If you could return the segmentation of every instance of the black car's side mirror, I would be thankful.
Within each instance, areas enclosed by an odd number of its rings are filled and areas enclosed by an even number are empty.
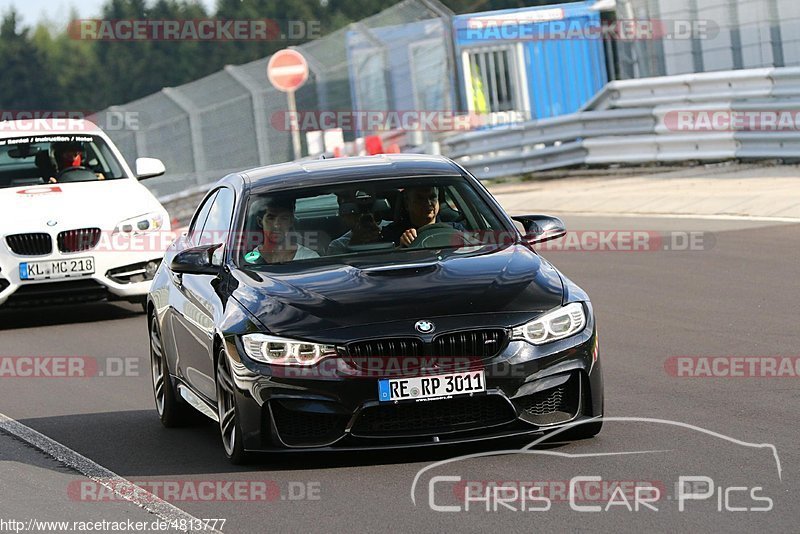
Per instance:
[[[174,273],[183,274],[208,274],[215,275],[219,274],[221,266],[221,261],[215,261],[215,252],[223,245],[222,244],[204,245],[187,249],[176,254],[173,258],[170,264],[170,268]]]
[[[524,240],[530,244],[540,243],[561,237],[566,234],[566,227],[562,220],[556,217],[544,215],[525,215],[512,217],[516,221],[520,222],[525,229],[525,233]]]

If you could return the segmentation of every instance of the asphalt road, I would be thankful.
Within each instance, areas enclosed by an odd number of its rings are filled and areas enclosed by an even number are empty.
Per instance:
[[[25,312],[0,312],[0,356],[84,356],[96,358],[104,375],[87,378],[1,378],[0,411],[71,448],[129,480],[157,487],[165,481],[181,481],[184,488],[206,481],[244,481],[246,488],[269,486],[268,501],[251,491],[231,500],[220,490],[210,502],[186,492],[172,503],[199,518],[226,518],[223,532],[420,531],[523,531],[552,530],[607,531],[672,530],[796,532],[800,513],[800,452],[797,425],[800,397],[797,377],[680,377],[671,372],[670,357],[761,357],[774,360],[799,356],[798,307],[800,300],[800,225],[728,221],[565,217],[569,227],[584,230],[638,229],[656,232],[681,230],[705,232],[702,250],[608,251],[547,251],[544,255],[590,294],[597,312],[608,417],[669,420],[693,427],[653,420],[608,420],[597,439],[532,448],[532,452],[518,452],[528,442],[506,441],[481,446],[436,448],[404,452],[285,454],[261,457],[252,466],[232,467],[223,457],[215,426],[209,422],[172,430],[162,428],[153,409],[145,319],[133,306],[109,304]],[[52,470],[55,476],[35,489],[51,502],[74,503],[112,512],[119,503],[93,502],[91,495],[76,498],[69,477],[57,463],[36,460],[29,470]],[[573,506],[600,506],[600,511],[574,510],[565,489],[571,479],[583,476],[601,476],[600,484],[577,482]],[[616,484],[628,489],[631,484],[658,488],[657,498],[643,489],[637,512],[632,489],[613,495]],[[36,508],[7,499],[2,512],[36,516]],[[705,477],[706,485],[675,487],[681,476]],[[11,475],[0,473],[2,493],[13,491]],[[709,494],[704,500],[679,500],[692,491]],[[20,477],[20,459],[8,459],[17,469],[14,481]],[[516,454],[486,454],[494,450],[516,450]],[[459,511],[433,510],[432,506],[450,506]],[[492,490],[492,481],[502,481],[503,490]],[[463,500],[465,485],[472,498]],[[545,489],[530,492],[533,483]]]

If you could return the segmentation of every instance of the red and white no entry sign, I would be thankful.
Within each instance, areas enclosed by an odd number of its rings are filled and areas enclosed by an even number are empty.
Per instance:
[[[308,77],[309,72],[307,63],[304,57],[298,51],[291,49],[284,49],[273,54],[270,59],[267,68],[267,75],[269,80],[276,89],[285,92],[292,92],[297,90],[304,84]]]

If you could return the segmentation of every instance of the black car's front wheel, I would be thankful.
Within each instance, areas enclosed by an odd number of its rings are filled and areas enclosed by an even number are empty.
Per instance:
[[[244,449],[242,434],[238,419],[235,395],[235,388],[228,359],[221,347],[217,355],[216,376],[217,401],[220,432],[224,450],[226,455],[233,464],[243,464],[247,459],[247,455]]]
[[[151,375],[156,407],[160,420],[165,427],[174,427],[186,422],[190,415],[188,406],[181,402],[174,391],[169,375],[160,329],[155,314],[149,316]]]

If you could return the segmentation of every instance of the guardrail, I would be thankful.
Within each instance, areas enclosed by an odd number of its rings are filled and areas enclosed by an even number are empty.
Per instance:
[[[790,67],[788,68],[766,68],[713,72],[612,81],[581,109],[586,111],[632,107],[651,107],[664,104],[714,102],[741,99],[761,99],[795,97],[800,96],[800,68]]]
[[[583,112],[537,121],[510,124],[506,126],[485,130],[470,132],[445,139],[443,143],[447,146],[447,156],[453,158],[460,158],[483,153],[492,153],[548,145],[559,141],[564,142],[589,136],[615,133],[630,134],[652,132],[655,125],[651,110],[647,109],[627,109],[592,112]]]
[[[800,68],[769,68],[684,75],[612,82],[580,112],[559,117],[513,124],[503,127],[450,136],[442,140],[442,153],[460,162],[478,177],[483,179],[583,164],[639,163],[696,160],[755,159],[800,159],[800,123],[790,128],[730,130],[689,128],[683,131],[676,122],[676,112],[792,112],[800,119]]]

